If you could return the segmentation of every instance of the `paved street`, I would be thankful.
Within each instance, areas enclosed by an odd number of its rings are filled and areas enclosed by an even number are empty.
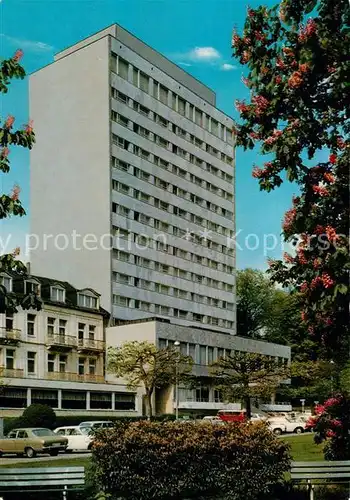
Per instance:
[[[61,460],[65,459],[65,460],[73,458],[87,458],[92,454],[81,452],[79,453],[66,454],[62,453],[55,457],[52,457],[48,455],[40,455],[36,457],[31,459],[23,457],[11,456],[7,456],[0,458],[0,465],[8,465],[12,463],[15,468],[17,463],[38,463],[40,466],[40,462],[45,462]]]

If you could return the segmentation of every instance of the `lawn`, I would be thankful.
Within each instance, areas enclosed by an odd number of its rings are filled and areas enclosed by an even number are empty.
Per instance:
[[[282,439],[290,444],[292,457],[294,461],[320,461],[324,460],[323,451],[323,445],[316,445],[314,442],[314,438],[313,434],[306,433],[301,435],[295,436],[284,436]]]
[[[82,466],[87,467],[89,463],[90,459],[89,457],[71,457],[67,456],[67,457],[63,459],[51,460],[46,462],[46,461],[21,462],[17,463],[13,461],[5,464],[0,465],[0,468],[23,468],[34,467],[38,468],[53,467],[65,467]]]

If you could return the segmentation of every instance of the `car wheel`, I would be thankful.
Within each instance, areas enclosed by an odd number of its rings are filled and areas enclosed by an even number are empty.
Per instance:
[[[87,449],[89,450],[87,451],[91,451],[92,449],[92,443],[89,444]]]
[[[294,433],[298,434],[302,434],[304,431],[302,427],[297,427],[294,431]]]
[[[278,428],[277,428],[273,430],[273,433],[276,435],[281,435],[282,433],[282,429]]]
[[[50,456],[58,456],[59,450],[51,450],[50,452]]]
[[[33,448],[29,447],[25,449],[25,454],[27,458],[34,458],[36,454],[35,450]]]

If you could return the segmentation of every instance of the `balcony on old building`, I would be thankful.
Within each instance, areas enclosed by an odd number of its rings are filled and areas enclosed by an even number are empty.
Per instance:
[[[51,380],[63,381],[74,382],[97,383],[105,383],[105,379],[103,375],[91,374],[85,374],[81,375],[76,373],[70,372],[46,372],[46,379]]]
[[[3,378],[23,378],[24,376],[24,370],[22,369],[11,369],[1,366],[0,367],[0,377]]]
[[[4,327],[0,327],[0,345],[7,345],[11,346],[14,345],[18,345],[21,339],[21,330],[17,329],[10,328]]]
[[[78,351],[81,352],[95,352],[93,353],[99,352],[103,352],[105,349],[105,342],[103,341],[93,339],[85,338],[81,338],[79,339],[78,340]]]
[[[47,336],[46,343],[49,350],[60,351],[69,351],[77,346],[77,341],[76,337],[63,334],[52,334]]]

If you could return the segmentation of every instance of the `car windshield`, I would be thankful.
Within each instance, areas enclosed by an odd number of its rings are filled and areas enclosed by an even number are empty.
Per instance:
[[[91,428],[87,427],[82,427],[78,429],[80,430],[80,432],[85,435],[89,435],[90,431],[91,433]]]
[[[41,436],[39,437],[46,436],[55,436],[55,433],[48,429],[42,428],[37,428],[39,429],[34,429],[32,430],[32,434],[35,436]]]

